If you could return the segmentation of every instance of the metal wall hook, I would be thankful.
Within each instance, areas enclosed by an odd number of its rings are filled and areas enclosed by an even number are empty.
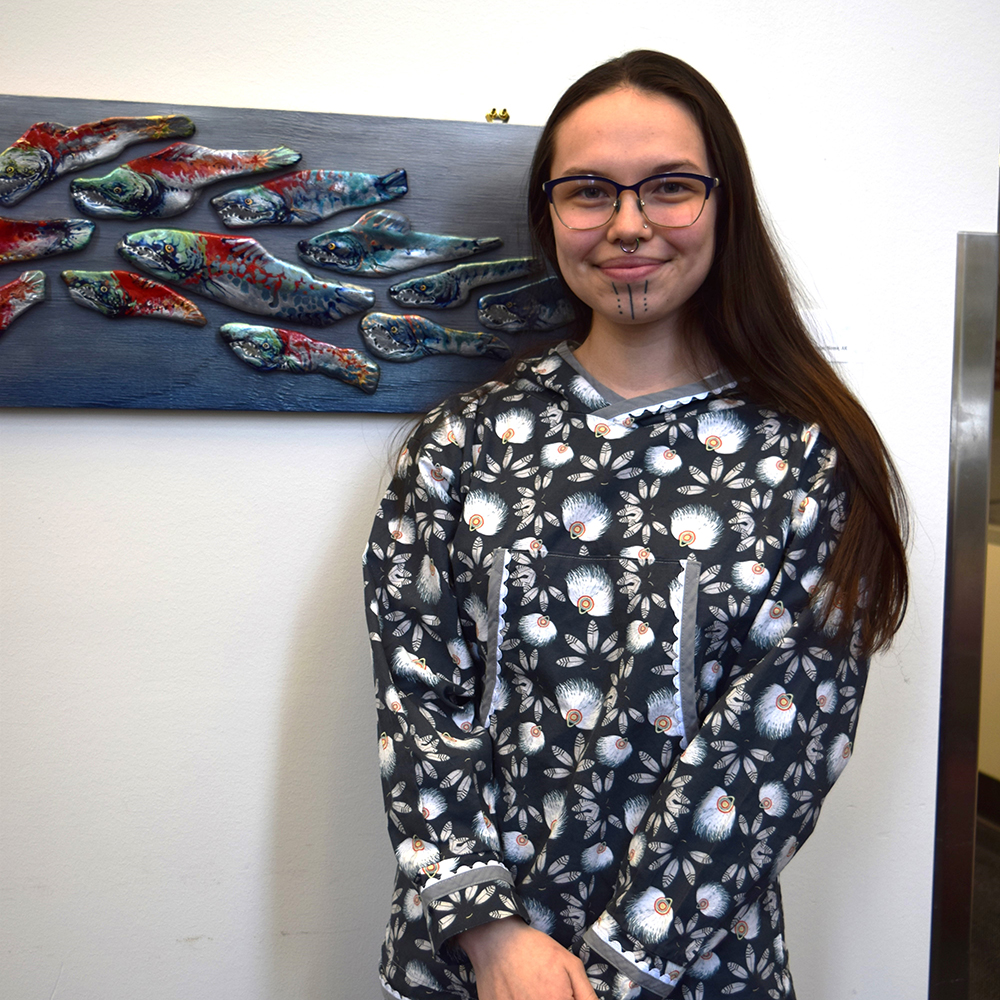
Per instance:
[[[498,112],[494,106],[485,116],[487,122],[501,121],[501,122],[506,123],[510,120],[510,116],[506,108],[504,108]]]

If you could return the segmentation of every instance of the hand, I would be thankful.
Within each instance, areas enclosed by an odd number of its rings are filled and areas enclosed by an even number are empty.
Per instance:
[[[473,928],[455,937],[455,942],[466,952],[474,967],[480,1000],[598,1000],[580,960],[551,937],[530,927],[519,917],[508,917]]]

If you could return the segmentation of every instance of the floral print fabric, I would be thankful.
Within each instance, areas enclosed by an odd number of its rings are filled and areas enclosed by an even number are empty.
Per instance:
[[[672,995],[699,1000],[742,993],[791,998],[777,875],[813,829],[823,799],[849,758],[867,667],[854,642],[837,640],[838,609],[823,623],[810,604],[844,516],[846,499],[835,477],[836,455],[817,429],[746,402],[719,378],[640,400],[622,400],[590,378],[563,345],[520,366],[516,378],[433,410],[407,448],[375,522],[365,559],[366,595],[375,669],[381,771],[398,871],[380,969],[387,994],[414,1000],[476,996],[473,969],[451,937],[486,921],[517,914],[582,957],[598,994],[623,1000]]]

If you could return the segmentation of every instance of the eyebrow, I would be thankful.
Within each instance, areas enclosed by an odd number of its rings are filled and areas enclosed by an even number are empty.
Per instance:
[[[706,169],[688,160],[664,162],[655,167],[647,177],[662,173],[683,172],[704,173]],[[592,169],[576,167],[570,167],[563,172],[561,176],[583,175],[590,176],[607,176]]]

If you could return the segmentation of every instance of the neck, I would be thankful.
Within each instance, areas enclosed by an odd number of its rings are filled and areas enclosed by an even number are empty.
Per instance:
[[[596,316],[586,339],[575,352],[577,359],[595,378],[627,400],[696,381],[708,374],[713,366],[693,356],[677,323],[665,329],[662,324],[618,326]]]

